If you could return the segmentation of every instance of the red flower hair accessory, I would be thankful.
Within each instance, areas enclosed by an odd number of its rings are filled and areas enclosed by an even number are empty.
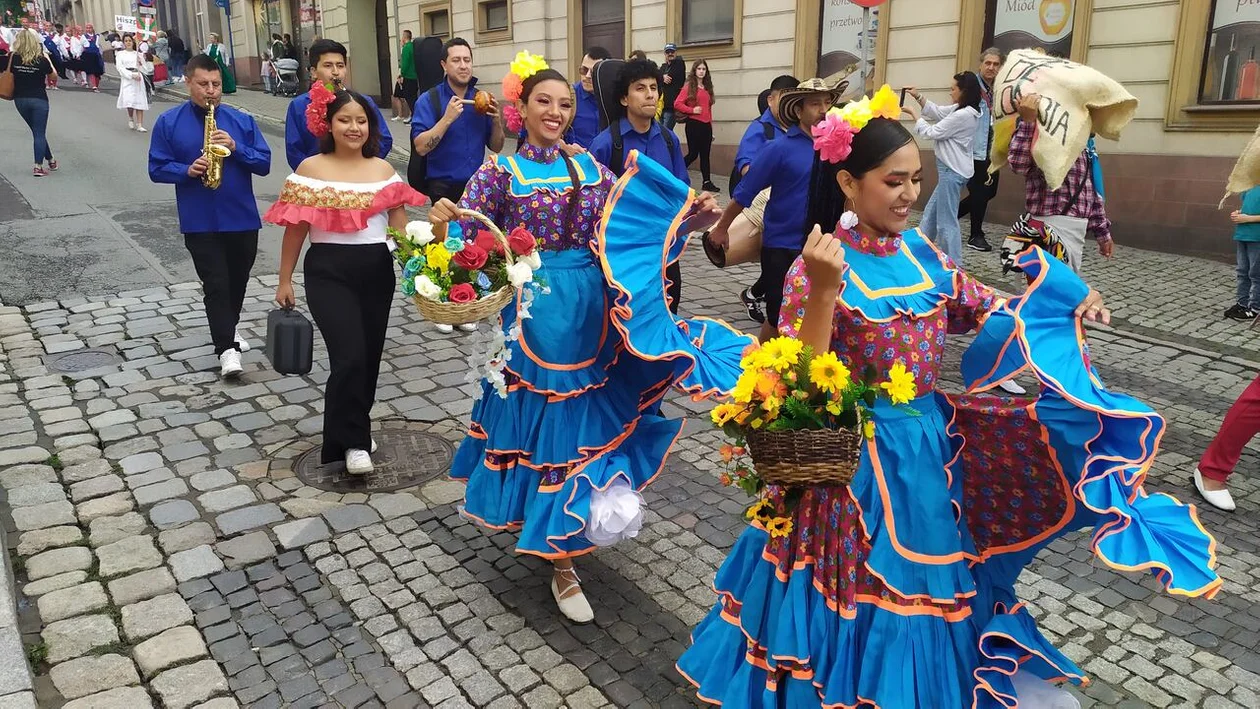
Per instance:
[[[305,112],[306,124],[309,132],[317,138],[321,138],[329,132],[329,126],[326,119],[327,107],[335,98],[335,94],[323,82],[315,82],[309,92],[310,102]]]
[[[524,126],[522,115],[514,104],[507,104],[501,109],[502,111],[506,127],[511,134],[516,135],[520,133]]]

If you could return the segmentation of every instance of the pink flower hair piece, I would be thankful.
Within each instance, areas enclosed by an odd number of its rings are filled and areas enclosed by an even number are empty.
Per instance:
[[[812,127],[811,131],[814,138],[814,147],[820,154],[820,159],[834,163],[838,163],[847,159],[852,151],[852,144],[855,132],[850,124],[838,115],[834,113],[828,113],[820,123]]]
[[[523,127],[523,118],[514,104],[507,104],[501,109],[503,113],[506,128],[514,135],[518,135],[521,131]]]
[[[317,138],[321,138],[329,132],[329,127],[326,119],[327,107],[335,98],[335,94],[322,83],[317,81],[313,85],[309,93],[311,101],[305,112],[306,124],[309,132]]]

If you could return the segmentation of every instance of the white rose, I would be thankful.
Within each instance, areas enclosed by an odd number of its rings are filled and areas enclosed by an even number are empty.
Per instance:
[[[441,288],[436,284],[427,276],[420,275],[415,278],[415,285],[416,293],[422,297],[431,300],[438,300],[441,295]]]
[[[408,236],[414,241],[416,245],[425,245],[433,241],[435,237],[432,231],[432,225],[426,221],[412,221],[407,223],[405,230]]]
[[[537,248],[528,255],[520,258],[520,261],[529,265],[532,270],[535,271],[539,270],[542,266],[542,259]]]
[[[511,284],[516,288],[520,288],[533,280],[533,270],[529,264],[521,261],[509,267],[507,271]]]

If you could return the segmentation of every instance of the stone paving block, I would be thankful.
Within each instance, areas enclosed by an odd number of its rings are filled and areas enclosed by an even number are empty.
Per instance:
[[[102,577],[109,578],[136,571],[160,566],[163,560],[162,555],[155,546],[153,538],[147,535],[136,535],[97,548],[96,553],[98,560],[98,572]]]
[[[299,548],[311,543],[327,540],[331,536],[327,525],[319,518],[313,517],[284,523],[275,526],[273,530],[281,546],[287,550]]]
[[[352,504],[326,510],[322,515],[332,528],[333,532],[338,534],[381,521],[381,517],[375,509],[363,504]]]
[[[93,518],[90,522],[89,545],[95,548],[116,542],[122,539],[140,534],[145,529],[146,525],[144,518],[135,512],[127,512],[117,516],[105,516]]]
[[[289,515],[296,518],[304,518],[320,516],[325,512],[342,506],[342,503],[329,500],[298,498],[290,498],[280,501],[280,506]]]
[[[159,544],[167,554],[171,554],[193,548],[200,545],[213,543],[216,538],[213,528],[207,523],[198,521],[179,528],[162,531],[159,535]]]
[[[135,508],[135,504],[128,492],[120,492],[86,501],[76,506],[76,513],[81,523],[90,523],[98,518],[123,515]]]
[[[93,581],[76,586],[50,592],[39,597],[36,603],[43,622],[48,623],[105,608],[110,603],[100,582]]]
[[[200,491],[206,491],[224,487],[231,485],[236,482],[237,478],[231,473],[225,470],[214,470],[195,474],[189,478],[189,483],[194,489]]]
[[[17,508],[66,500],[66,494],[61,485],[53,482],[41,482],[8,489],[8,502],[10,507]]]
[[[154,706],[148,693],[142,687],[119,687],[71,701],[63,705],[62,709],[150,709]]]
[[[237,485],[228,488],[207,492],[198,497],[197,502],[207,513],[217,513],[248,505],[257,501],[257,497],[250,487],[243,485]]]
[[[108,582],[109,593],[116,606],[125,606],[158,596],[170,593],[176,590],[175,580],[165,567],[158,567],[131,574]]]
[[[0,696],[0,709],[38,709],[36,702],[35,695],[30,692],[24,691]],[[71,706],[69,704],[64,706]]]
[[[179,497],[188,493],[188,485],[183,479],[176,478],[137,488],[132,493],[140,506],[149,506],[162,501]]]
[[[17,553],[22,556],[32,556],[48,549],[80,543],[83,538],[82,530],[76,526],[59,526],[25,532],[20,536]]]
[[[223,561],[217,556],[209,545],[202,545],[188,550],[175,553],[171,555],[168,561],[176,579],[181,582],[214,574],[224,569]]]
[[[139,678],[135,666],[130,659],[116,654],[110,654],[97,657],[81,657],[53,666],[49,673],[52,682],[62,696],[68,699],[75,699],[118,687],[139,684]]]
[[[111,473],[113,469],[107,461],[100,458],[75,465],[68,466],[61,471],[62,481],[68,484],[80,482]]]
[[[0,486],[7,490],[25,486],[43,483],[57,483],[57,475],[51,466],[40,464],[23,464],[12,466],[6,469],[0,470]]]
[[[49,453],[46,449],[36,446],[28,446],[26,447],[0,450],[0,468],[21,464],[42,462],[48,458]]]
[[[284,514],[277,505],[270,502],[234,510],[218,515],[215,522],[223,536],[232,536],[239,533],[278,522],[284,519]]]
[[[77,521],[73,507],[70,502],[64,501],[51,502],[13,509],[11,513],[15,528],[19,531],[27,531],[62,525],[74,525]]]
[[[75,546],[45,551],[26,559],[26,574],[29,579],[36,580],[73,571],[83,571],[89,568],[92,562],[92,554],[90,550],[81,546]]]
[[[163,632],[135,646],[133,655],[144,677],[148,678],[169,667],[207,656],[208,651],[200,633],[193,626],[181,626]]]
[[[89,480],[73,484],[70,488],[71,500],[77,503],[115,493],[126,489],[122,478],[115,474],[99,476]]]
[[[123,607],[121,611],[123,631],[127,638],[133,642],[152,636],[165,630],[192,622],[193,614],[187,603],[178,594],[170,593],[145,601]]]
[[[264,531],[248,533],[236,538],[221,542],[215,545],[216,550],[230,568],[238,568],[275,556],[277,548]]]
[[[81,584],[87,580],[87,571],[72,571],[45,578],[25,584],[22,589],[23,594],[30,598],[34,598],[49,592]]]
[[[50,623],[41,631],[41,636],[47,648],[47,662],[54,664],[85,655],[93,649],[117,643],[120,639],[113,621],[109,616],[98,614],[77,617]]]
[[[149,517],[154,526],[161,530],[165,530],[180,526],[199,518],[199,514],[192,503],[182,499],[165,501],[155,506],[149,511]]]
[[[160,697],[167,709],[185,709],[229,690],[227,680],[217,664],[212,660],[204,660],[193,664],[167,670],[152,680],[150,686]]]

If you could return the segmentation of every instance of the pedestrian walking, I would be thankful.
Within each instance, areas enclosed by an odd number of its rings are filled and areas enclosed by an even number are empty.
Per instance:
[[[570,83],[556,70],[521,67],[528,75],[514,74],[512,82],[521,89],[515,100],[525,128],[525,138],[514,156],[494,156],[477,170],[458,205],[443,197],[429,211],[435,225],[459,220],[466,238],[475,233],[475,221],[461,218],[459,207],[483,213],[508,234],[522,228],[532,235],[529,248],[547,275],[547,290],[503,309],[500,341],[508,348],[503,399],[489,380],[482,380],[482,395],[472,411],[469,429],[452,462],[451,477],[467,481],[462,516],[490,529],[520,530],[515,551],[552,562],[550,589],[562,615],[574,623],[588,623],[595,618],[574,566],[576,557],[622,538],[623,528],[600,528],[599,501],[615,494],[628,503],[660,472],[682,424],[641,410],[685,371],[709,369],[723,346],[726,366],[733,364],[748,339],[715,322],[705,323],[703,339],[683,336],[661,300],[666,234],[676,216],[673,206],[662,208],[663,195],[683,206],[687,191],[650,160],[639,165],[640,176],[630,180],[616,205],[608,201],[615,177],[584,151],[568,156],[559,145],[574,112]],[[703,229],[717,215],[711,195],[708,208],[686,214],[680,230]],[[679,349],[656,360],[628,345],[632,337],[637,342],[668,342]],[[613,301],[634,304],[635,320],[612,327]],[[618,519],[637,532],[642,512],[632,503]],[[656,67],[648,62],[630,62],[629,67],[648,67],[655,105]]]
[[[795,358],[800,347],[835,357],[842,381],[854,375],[898,393],[874,403],[852,479],[824,478],[787,488],[772,484],[749,512],[750,521],[713,580],[718,599],[677,664],[704,703],[731,707],[957,709],[985,706],[1080,707],[1070,694],[1050,682],[1085,683],[1084,672],[1045,637],[1016,593],[1016,577],[1044,545],[1084,527],[1096,527],[1094,547],[1102,561],[1119,569],[1158,569],[1156,575],[1171,594],[1211,597],[1220,587],[1212,537],[1200,527],[1191,507],[1142,489],[1143,473],[1154,457],[1163,420],[1135,400],[1105,391],[1089,371],[1079,318],[1107,321],[1101,297],[1067,269],[1036,251],[1041,276],[1012,314],[997,293],[942,258],[936,246],[908,224],[922,169],[915,139],[898,119],[897,95],[885,85],[869,103],[827,118],[817,131],[817,166],[808,185],[804,221],[814,227],[788,276],[778,326],[793,342],[775,351]],[[968,350],[963,377],[986,379],[1010,364],[1011,351],[1019,351],[1059,395],[1043,403],[1053,415],[1035,416],[1043,402],[954,398],[937,390],[946,332],[960,334],[994,323],[996,311],[1013,318],[1002,336],[978,337]],[[757,365],[746,368],[761,389],[770,376]],[[789,377],[792,361],[774,367]],[[760,155],[745,182],[760,169]]]
[[[951,104],[943,107],[925,99],[915,88],[909,86],[909,92],[921,107],[922,115],[911,104],[907,111],[916,121],[915,128],[920,135],[934,141],[938,182],[924,210],[920,229],[958,265],[962,265],[962,240],[960,224],[956,212],[963,186],[972,178],[974,170],[973,144],[981,119],[980,107],[983,102],[979,77],[974,72],[966,71],[954,76],[950,91]]]
[[[47,56],[39,36],[33,32],[21,31],[16,33],[8,54],[0,55],[0,71],[12,72],[13,78],[13,105],[32,132],[34,161],[33,177],[42,177],[59,168],[48,143],[46,134],[49,108],[46,80],[49,75],[55,76],[55,69]]]
[[[761,271],[760,284],[764,291],[766,319],[761,328],[761,340],[768,340],[777,334],[785,279],[792,264],[800,254],[810,227],[799,198],[808,192],[816,161],[812,128],[822,121],[828,110],[838,102],[848,83],[827,84],[823,79],[813,78],[800,83],[796,88],[780,91],[779,112],[784,123],[792,126],[783,137],[770,142],[758,152],[750,168],[734,191],[721,219],[708,235],[712,243],[724,250],[729,244],[729,230],[734,220],[766,189],[771,189],[764,208],[762,241],[760,251]]]
[[[1099,253],[1105,258],[1112,257],[1114,245],[1100,185],[1096,178],[1102,171],[1097,169],[1097,155],[1088,145],[1077,158],[1067,173],[1063,182],[1057,189],[1051,190],[1042,171],[1036,164],[1032,148],[1040,129],[1037,119],[1041,96],[1030,92],[1019,99],[1017,127],[1011,139],[1007,160],[1013,171],[1025,178],[1025,217],[1051,226],[1065,249],[1068,264],[1078,273],[1081,269],[1085,240],[1091,237],[1096,241]]]
[[[992,248],[982,230],[988,204],[997,194],[1000,172],[989,174],[990,156],[993,138],[993,88],[999,70],[1003,62],[1002,50],[992,46],[982,53],[977,74],[980,84],[982,100],[979,106],[980,118],[972,145],[973,174],[967,185],[968,194],[959,203],[958,218],[970,216],[970,230],[966,245],[980,252],[991,252]]]
[[[243,373],[240,353],[250,348],[237,329],[249,276],[257,254],[258,232],[261,225],[251,177],[267,175],[271,168],[271,151],[253,117],[221,103],[222,75],[219,65],[204,53],[191,58],[187,65],[189,100],[162,113],[156,122],[149,150],[149,175],[152,182],[174,184],[180,229],[203,288],[203,299],[215,355],[219,357],[221,377],[234,378]],[[209,106],[213,105],[215,128],[210,136],[211,143],[226,148],[231,155],[219,159],[220,182],[207,184],[206,176],[212,161],[203,151]]]
[[[172,75],[170,69],[171,58],[169,37],[165,31],[159,31],[153,45],[152,51],[157,63],[160,63],[164,68],[164,76],[157,76],[156,66],[155,68],[155,81],[160,81],[169,82]]]
[[[580,79],[573,86],[576,112],[571,126],[565,139],[568,144],[589,148],[600,131],[600,107],[594,92],[593,73],[595,65],[600,61],[611,58],[610,52],[601,46],[591,46],[586,50],[579,68]]]
[[[222,44],[218,34],[209,33],[209,43],[206,49],[206,53],[219,66],[222,77],[222,94],[233,94],[236,90],[236,81],[227,63],[228,51],[226,46]]]
[[[185,44],[176,31],[172,29],[168,33],[168,41],[171,58],[171,67],[170,67],[172,82],[184,82],[184,67],[188,59],[188,52]]]
[[[88,23],[85,27],[85,32],[82,36],[80,60],[83,71],[86,75],[87,83],[95,93],[99,93],[100,81],[105,72],[104,60],[100,45],[100,36],[96,33],[92,24]]]
[[[667,130],[673,131],[677,121],[674,106],[676,98],[682,90],[686,80],[687,72],[685,59],[677,53],[677,49],[675,43],[667,43],[664,47],[665,62],[660,66],[661,98],[663,110],[659,118]]]
[[[351,91],[330,92],[319,87],[307,130],[320,139],[321,153],[305,159],[285,182],[278,201],[268,210],[264,220],[285,227],[275,301],[284,308],[297,304],[291,279],[306,240],[311,241],[304,260],[305,290],[312,315],[329,351],[329,375],[325,388],[321,463],[343,461],[349,474],[364,475],[373,471],[370,411],[374,403],[381,360],[395,287],[395,275],[387,227],[403,230],[407,224],[406,206],[420,206],[426,201],[397,175],[393,167],[379,156],[379,144],[386,129],[370,99]],[[346,205],[370,205],[360,209]]]
[[[1260,313],[1260,187],[1253,187],[1242,194],[1242,208],[1232,211],[1230,218],[1235,225],[1234,238],[1236,249],[1236,303],[1225,311],[1224,318],[1243,321],[1254,321]]]
[[[145,80],[145,58],[136,48],[136,39],[131,35],[124,35],[122,39],[123,49],[115,53],[115,64],[120,80],[120,88],[116,107],[127,111],[129,129],[141,132],[148,132],[144,125],[144,112],[149,109],[149,98]]]
[[[689,184],[690,179],[677,137],[656,118],[657,105],[659,96],[659,68],[649,60],[627,62],[619,71],[616,93],[624,110],[624,117],[610,116],[609,126],[592,141],[590,152],[597,162],[607,167],[617,176],[624,174],[630,152],[636,150],[661,164],[668,173],[685,184]],[[666,294],[671,312],[676,314],[680,306],[682,293],[682,280],[680,263],[677,256],[666,264],[667,289]]]
[[[408,30],[402,30],[402,44],[400,50],[399,68],[402,84],[401,88],[402,110],[397,116],[405,123],[410,123],[413,106],[418,95],[419,88],[417,71],[414,56],[414,46],[412,42],[412,32]]]
[[[54,74],[45,78],[45,85],[46,89],[58,90],[58,74],[64,73],[64,64],[65,60],[56,41],[56,36],[53,32],[51,25],[46,23],[44,31],[40,33],[45,54],[54,66]]]
[[[689,151],[683,160],[688,168],[699,157],[702,180],[702,190],[717,193],[721,190],[712,182],[711,175],[710,154],[713,141],[712,108],[716,100],[708,64],[704,59],[698,59],[693,65],[686,81],[684,88],[680,91],[673,104],[675,116],[686,116],[685,132]]]
[[[1227,412],[1221,426],[1213,440],[1205,450],[1193,475],[1194,485],[1205,501],[1220,510],[1234,511],[1237,506],[1226,484],[1237,466],[1244,448],[1260,431],[1260,376],[1257,376],[1244,390]]]
[[[305,113],[312,102],[311,94],[307,93],[296,97],[290,102],[286,113],[285,128],[286,159],[292,170],[296,171],[299,165],[307,158],[321,153],[320,140],[309,131]],[[347,51],[345,46],[333,40],[321,39],[312,44],[308,58],[314,82],[322,84],[327,91],[338,85],[348,88]],[[379,146],[379,157],[386,158],[393,146],[392,136],[388,130],[382,130]],[[371,108],[379,125],[384,126],[386,121],[373,101]]]
[[[399,74],[395,79],[394,85],[392,90],[391,101],[392,114],[389,121],[396,121],[403,120],[403,115],[410,112],[404,108],[406,102],[404,96],[403,77]]]

